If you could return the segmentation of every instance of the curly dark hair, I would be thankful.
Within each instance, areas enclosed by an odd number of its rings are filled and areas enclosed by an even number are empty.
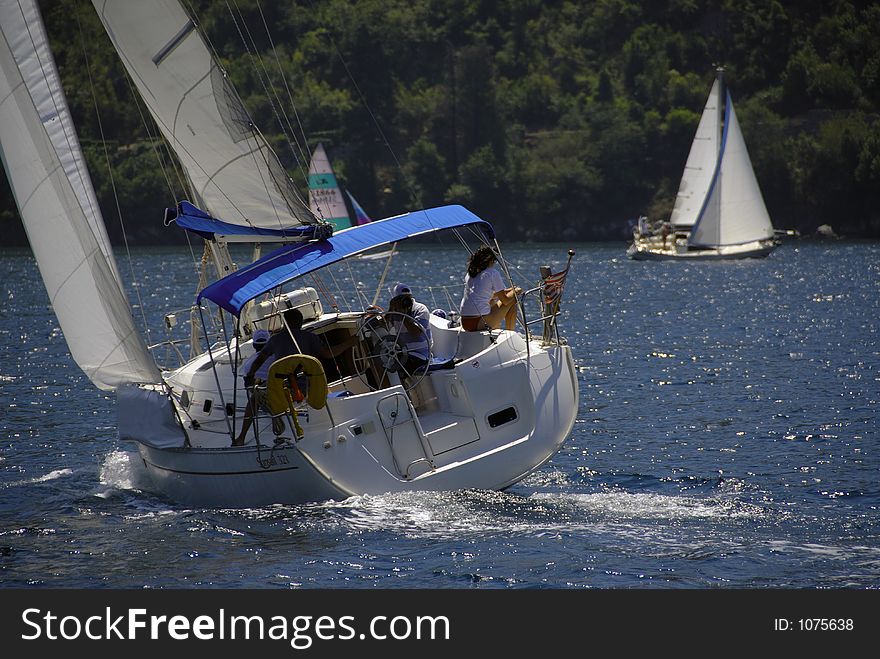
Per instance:
[[[472,253],[468,261],[467,272],[472,278],[478,275],[490,266],[497,260],[497,256],[493,250],[487,246],[482,246]]]

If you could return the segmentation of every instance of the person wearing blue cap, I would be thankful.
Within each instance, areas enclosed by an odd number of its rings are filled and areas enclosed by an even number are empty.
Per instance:
[[[255,353],[241,370],[246,388],[253,391],[243,418],[241,430],[232,443],[233,446],[243,446],[258,408],[266,409],[265,388],[255,386],[260,379],[267,381],[269,368],[277,359],[294,354],[304,354],[320,359],[332,359],[349,349],[359,340],[356,334],[331,349],[316,334],[302,328],[304,319],[301,312],[295,308],[285,310],[281,315],[287,328],[269,336],[259,333],[264,330],[257,330],[254,335]],[[260,345],[256,342],[258,333],[261,340],[266,336],[265,342]]]
[[[412,374],[427,366],[430,355],[431,344],[430,313],[426,305],[416,301],[413,296],[411,287],[402,283],[397,283],[392,290],[393,296],[389,303],[388,311],[400,314],[404,316],[399,320],[392,318],[392,324],[398,325],[397,329],[401,342],[407,347],[407,361],[402,365],[407,374]]]

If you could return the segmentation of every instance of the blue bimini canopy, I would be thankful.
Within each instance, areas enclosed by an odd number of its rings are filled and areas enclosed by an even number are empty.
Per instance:
[[[283,240],[300,241],[323,237],[327,237],[332,234],[332,227],[327,224],[320,224],[298,225],[281,229],[260,228],[230,223],[217,219],[186,201],[181,201],[175,209],[166,209],[166,225],[172,220],[180,227],[191,232],[195,233],[208,240],[214,240],[218,235],[227,238],[239,238],[252,242],[257,242],[261,239],[278,241]]]
[[[461,206],[453,205],[422,210],[346,229],[327,239],[282,247],[248,266],[215,282],[201,291],[198,297],[200,302],[204,297],[237,316],[248,301],[296,278],[349,257],[378,247],[447,229],[475,225],[489,240],[495,236],[492,226]]]

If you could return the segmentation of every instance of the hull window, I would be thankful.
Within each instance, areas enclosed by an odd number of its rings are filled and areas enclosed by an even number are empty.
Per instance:
[[[518,417],[515,407],[511,406],[489,415],[487,421],[490,428],[496,428],[502,425],[515,421]]]

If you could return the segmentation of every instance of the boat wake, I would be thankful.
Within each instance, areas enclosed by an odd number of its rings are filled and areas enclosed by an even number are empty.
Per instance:
[[[608,520],[623,520],[654,519],[667,520],[710,519],[756,519],[766,517],[767,510],[755,505],[728,498],[715,498],[701,499],[693,497],[648,493],[634,493],[617,491],[585,494],[535,494],[534,499],[551,501],[559,505],[573,506],[586,512]]]
[[[73,470],[68,468],[54,470],[44,475],[26,479],[10,482],[4,487],[10,488],[30,485],[52,481],[68,476],[73,474]]]
[[[581,535],[594,533],[598,525],[610,527],[623,523],[639,526],[641,521],[664,522],[674,525],[689,521],[755,520],[779,513],[735,498],[725,496],[705,498],[619,491],[594,493],[542,492],[524,495],[510,492],[466,491],[462,492],[422,492],[359,496],[340,501],[309,505],[310,514],[298,519],[298,526],[315,526],[324,531],[341,528],[350,533],[394,533],[406,538],[429,538],[438,539],[519,535],[535,537],[549,535]]]

